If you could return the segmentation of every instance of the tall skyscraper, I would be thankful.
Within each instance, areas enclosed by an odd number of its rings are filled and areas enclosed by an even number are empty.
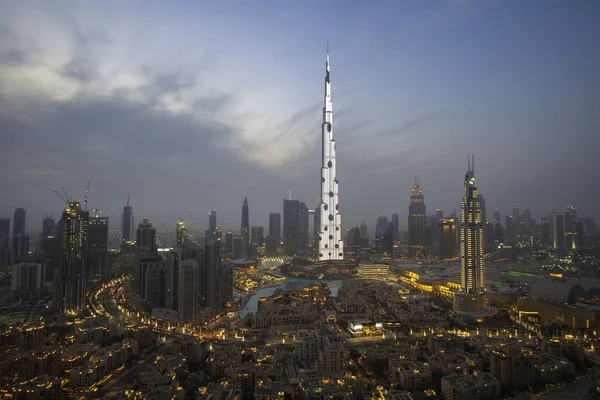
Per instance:
[[[243,203],[242,210],[241,229],[240,231],[242,239],[242,258],[246,258],[249,257],[250,241],[250,233],[249,216],[249,212],[248,201],[246,197]]]
[[[478,198],[481,208],[482,218],[482,222],[484,225],[487,221],[486,205],[485,200],[482,194],[478,194]]]
[[[252,246],[259,247],[263,245],[264,234],[264,230],[262,226],[253,226],[251,229],[251,238]]]
[[[327,51],[326,64],[324,108],[323,108],[322,141],[321,193],[320,214],[319,249],[319,260],[343,260],[343,244],[341,228],[341,214],[339,210],[339,183],[336,170],[336,145],[333,135],[333,114],[331,96],[329,53]]]
[[[133,236],[134,218],[133,212],[130,203],[129,194],[127,200],[127,205],[123,208],[122,219],[122,241],[132,241]]]
[[[224,307],[226,303],[231,301],[233,293],[233,271],[231,265],[222,261],[221,254],[221,242],[216,242],[205,246],[204,256],[200,271],[199,281],[200,283],[200,306],[216,309],[220,309]]]
[[[305,203],[298,200],[293,200],[283,199],[283,229],[284,247],[286,255],[293,255],[297,254],[301,251],[305,250],[308,245],[308,233],[309,217],[308,208]]]
[[[9,245],[10,229],[10,218],[0,218],[0,267],[7,266],[10,262],[10,249]]]
[[[494,213],[494,223],[501,223],[501,219],[500,213],[498,208],[497,207]]]
[[[270,213],[269,216],[269,236],[279,241],[281,238],[281,214],[279,213]]]
[[[63,213],[60,221],[61,247],[58,272],[55,277],[55,304],[60,312],[68,314],[75,314],[85,309],[86,295],[86,260],[87,240],[89,213],[81,209],[80,201],[70,201]]]
[[[182,248],[184,247],[186,238],[187,238],[188,230],[185,225],[184,218],[179,218],[176,225],[176,237],[177,243],[181,249]]]
[[[552,246],[552,230],[550,220],[547,216],[541,216],[540,233],[540,245],[543,247],[547,247]]]
[[[108,278],[109,273],[108,269],[109,265],[108,256],[108,234],[109,218],[96,215],[89,218],[87,238],[87,267],[86,280]]]
[[[399,239],[399,216],[397,213],[393,213],[392,216],[393,233],[393,237],[394,243],[398,243]]]
[[[205,241],[207,242],[211,242],[217,240],[217,215],[216,211],[210,211],[208,217],[209,215],[209,226],[208,228],[205,232]]]
[[[178,289],[179,287],[177,310],[182,322],[186,323],[195,321],[196,315],[198,296],[198,273],[199,269],[197,260],[188,259],[182,262],[181,263],[178,273]]]
[[[52,281],[54,271],[59,267],[60,241],[60,236],[54,218],[46,215],[43,221],[42,232],[40,236],[40,252],[44,259],[46,276],[44,278],[45,281]]]
[[[415,179],[415,184],[412,191],[410,201],[408,221],[409,235],[409,257],[423,257],[426,255],[427,237],[427,226],[426,207],[424,203],[424,197],[421,189],[419,185],[418,176]]]
[[[376,250],[378,254],[390,256],[393,254],[393,227],[392,222],[388,221],[387,217],[383,216],[379,216],[377,220],[375,232],[375,240]]]
[[[51,216],[46,215],[43,220],[42,232],[42,236],[46,237],[51,236],[55,236],[56,234],[56,224],[54,218]]]
[[[554,249],[560,250],[564,250],[566,247],[566,231],[565,214],[561,212],[555,212],[553,220],[553,245]]]
[[[156,230],[148,220],[148,218],[144,216],[143,222],[139,224],[136,235],[136,243],[140,254],[156,254],[157,250]]]
[[[368,237],[368,228],[365,222],[366,221],[362,221],[359,227],[361,237]]]
[[[183,250],[179,249],[173,249],[163,253],[163,260],[165,264],[166,272],[166,288],[165,292],[166,298],[165,303],[165,307],[171,310],[179,310],[179,290],[180,284],[179,280],[180,276],[180,265],[183,259]],[[198,286],[199,277],[196,275],[196,286]],[[197,293],[198,297],[199,293]]]
[[[26,213],[25,209],[21,208],[17,208],[14,213],[13,222],[13,232],[12,253],[12,257],[13,263],[19,259],[27,255],[29,246],[29,238],[26,234]]]
[[[483,312],[486,306],[483,265],[484,250],[482,217],[481,208],[478,197],[478,191],[475,186],[474,167],[474,160],[472,155],[469,159],[469,167],[465,177],[463,198],[461,208],[460,246],[461,266],[461,290],[454,295],[454,310],[458,315],[473,316]]]
[[[458,255],[458,250],[456,228],[455,222],[453,218],[438,218],[439,239],[440,243],[439,248],[439,256],[440,260],[449,261],[455,261]]]

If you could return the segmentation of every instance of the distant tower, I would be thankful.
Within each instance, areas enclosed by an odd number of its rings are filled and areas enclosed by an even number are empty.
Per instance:
[[[322,156],[321,179],[321,202],[319,206],[320,217],[319,246],[319,260],[343,260],[344,256],[343,251],[343,244],[341,228],[341,214],[339,210],[339,183],[336,170],[336,145],[333,135],[333,115],[331,97],[329,58],[329,52],[327,52],[326,63],[325,86],[325,94],[323,112],[322,135]]]
[[[134,216],[133,213],[132,208],[130,204],[129,194],[127,200],[127,205],[123,208],[122,219],[122,241],[131,241],[133,237]]]
[[[454,295],[454,310],[458,315],[471,316],[476,316],[485,310],[486,306],[483,265],[484,249],[482,215],[478,195],[478,191],[475,186],[474,167],[474,161],[471,155],[469,161],[469,167],[465,177],[463,198],[461,208],[460,245],[461,267],[461,290]]]
[[[378,253],[382,255],[393,256],[393,224],[384,216],[379,216],[377,220],[375,232],[375,240],[377,254]]]
[[[137,231],[136,238],[136,243],[138,247],[139,253],[147,255],[157,253],[157,247],[156,230],[149,221],[147,217],[143,217],[143,222],[139,224]]]
[[[25,256],[28,254],[29,242],[29,238],[26,234],[26,213],[25,209],[21,208],[17,208],[14,213],[13,222],[13,236],[12,255],[13,263],[20,258]]]
[[[3,267],[9,264],[10,260],[9,238],[10,236],[10,218],[0,218],[0,267]]]
[[[188,259],[184,261],[179,265],[178,274],[178,293],[177,310],[182,322],[186,323],[194,321],[196,317],[198,293],[198,275],[199,269],[197,260]]]
[[[240,231],[242,238],[242,258],[246,258],[249,256],[250,240],[249,212],[248,201],[246,197],[243,203],[242,210],[241,231]]]
[[[482,222],[484,225],[487,221],[486,205],[485,200],[482,194],[478,194],[478,198],[481,208],[482,218]]]
[[[392,215],[393,233],[393,237],[394,243],[398,243],[399,239],[399,216],[397,213],[393,213]]]
[[[565,214],[561,212],[555,212],[553,220],[553,245],[554,249],[561,250],[566,249],[566,229]]]
[[[184,220],[185,219],[181,218],[177,220],[176,231],[176,236],[177,244],[182,248],[183,248],[185,241],[186,237],[187,239],[188,230],[185,226]]]
[[[109,265],[108,260],[108,234],[109,218],[96,215],[89,217],[88,231],[87,236],[87,267],[88,271],[86,275],[87,279],[96,279],[107,278],[109,273],[108,269]]]
[[[362,221],[359,227],[360,235],[362,237],[367,237],[368,235],[368,228],[365,222],[366,221]]]
[[[205,241],[208,243],[217,240],[217,215],[216,211],[210,211],[209,214],[209,226],[205,233]]]
[[[297,255],[300,251],[305,250],[308,245],[308,236],[309,214],[306,204],[298,200],[293,200],[283,199],[283,233],[285,253],[288,255]]]
[[[439,248],[439,256],[440,260],[449,261],[455,261],[457,257],[458,253],[456,226],[455,222],[453,218],[438,218],[439,240],[440,241]]]
[[[424,197],[419,184],[418,175],[415,178],[415,184],[412,191],[410,201],[408,221],[409,241],[409,257],[424,257],[427,243],[427,238],[426,234],[427,230],[427,226],[426,207],[424,203]]]
[[[75,314],[84,310],[86,301],[86,256],[89,213],[81,209],[80,201],[70,201],[63,213],[60,222],[61,242],[58,273],[55,282],[55,304],[61,313],[70,314]]]

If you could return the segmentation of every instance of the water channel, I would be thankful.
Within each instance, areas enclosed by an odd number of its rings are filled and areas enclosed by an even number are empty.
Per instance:
[[[243,310],[239,312],[238,317],[243,318],[249,314],[257,311],[258,301],[259,297],[267,297],[274,293],[277,289],[288,290],[312,286],[316,282],[321,282],[329,284],[332,296],[336,296],[343,283],[343,280],[316,280],[304,279],[288,278],[279,285],[267,288],[259,289],[257,292],[250,296]]]

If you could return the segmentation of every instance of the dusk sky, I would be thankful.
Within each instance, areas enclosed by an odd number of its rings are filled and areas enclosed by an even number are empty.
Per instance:
[[[217,210],[219,227],[240,230],[242,199],[249,198],[250,224],[268,226],[268,212],[282,212],[282,200],[290,191],[313,208],[319,203],[320,144],[326,41],[330,43],[334,133],[337,142],[342,224],[348,229],[365,220],[372,230],[377,216],[398,213],[405,222],[415,173],[419,175],[429,213],[440,207],[448,214],[459,207],[468,153],[474,153],[476,183],[487,202],[488,218],[499,207],[503,217],[517,201],[522,209],[530,208],[535,218],[572,203],[580,216],[600,217],[600,1],[259,1],[247,1],[194,1],[0,2],[0,217],[12,217],[16,206],[27,209],[27,230],[40,231],[42,215],[53,213],[58,220],[63,205],[53,191],[65,188],[71,197],[82,200],[87,180],[91,180],[90,207],[115,208],[109,214],[113,228],[120,226],[120,214],[129,192],[137,223],[146,215],[158,228],[175,227],[171,215],[193,215],[188,224],[189,229],[207,229],[209,210]]]

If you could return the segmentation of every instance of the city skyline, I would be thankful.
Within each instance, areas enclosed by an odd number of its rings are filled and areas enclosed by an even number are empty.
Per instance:
[[[269,212],[281,212],[281,201],[290,189],[312,209],[319,203],[319,188],[315,179],[319,154],[322,60],[326,39],[330,40],[336,80],[336,122],[345,230],[365,220],[372,229],[378,215],[397,214],[405,222],[405,201],[410,195],[412,176],[418,172],[431,209],[443,208],[447,215],[460,208],[460,180],[466,151],[478,155],[478,174],[489,211],[499,208],[504,216],[515,201],[534,212],[535,218],[572,203],[582,216],[599,217],[595,202],[600,189],[591,183],[598,179],[594,150],[599,148],[596,71],[600,61],[593,50],[598,3],[582,1],[576,9],[558,1],[545,8],[514,2],[500,8],[497,3],[448,2],[419,5],[384,3],[367,9],[357,4],[344,10],[332,1],[312,24],[335,12],[343,14],[324,31],[305,35],[305,24],[318,4],[268,6],[263,28],[241,19],[244,12],[262,13],[268,4],[258,2],[225,14],[219,6],[187,4],[187,10],[150,4],[142,10],[132,4],[112,11],[102,5],[61,6],[49,9],[43,3],[1,4],[0,26],[6,40],[0,42],[2,58],[0,78],[0,132],[5,133],[0,158],[0,181],[7,190],[0,207],[0,216],[9,218],[18,207],[27,209],[28,230],[35,231],[46,214],[60,215],[63,205],[53,192],[65,187],[71,198],[82,201],[86,182],[91,179],[90,207],[115,209],[108,215],[112,228],[116,227],[128,192],[138,222],[146,215],[158,229],[175,229],[169,214],[196,216],[185,223],[190,230],[206,230],[209,210],[218,211],[220,228],[238,227],[240,202],[247,196],[252,208],[250,226],[267,226]],[[25,29],[33,20],[41,28],[33,33]],[[220,35],[217,41],[188,39]],[[474,28],[478,38],[462,40]],[[365,202],[364,192],[379,193]],[[203,25],[194,19],[210,19],[214,21]],[[233,27],[223,36],[220,26]],[[22,160],[36,160],[34,168]],[[511,33],[498,34],[507,25]],[[177,43],[166,51],[164,43]],[[152,22],[152,32],[142,37]],[[281,35],[265,35],[272,30]]]

